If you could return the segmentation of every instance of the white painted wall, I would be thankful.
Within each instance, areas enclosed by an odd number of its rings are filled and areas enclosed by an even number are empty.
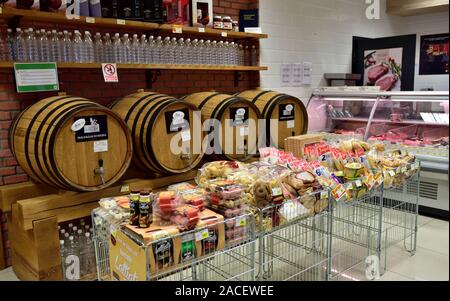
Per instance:
[[[261,40],[261,64],[269,67],[269,71],[262,72],[261,81],[261,87],[265,89],[273,89],[299,97],[304,101],[308,101],[311,91],[317,87],[325,84],[323,77],[323,73],[336,73],[351,72],[352,36],[358,36],[374,38],[416,33],[421,34],[448,32],[448,14],[435,14],[413,17],[403,17],[389,16],[385,14],[385,2],[381,0],[381,20],[368,20],[365,15],[366,5],[364,0],[260,0],[260,15],[262,31],[269,34],[269,39]],[[305,61],[313,62],[313,82],[312,86],[296,87],[281,87],[280,80],[280,64],[285,63],[299,63]],[[448,90],[448,76],[421,76],[417,78],[416,89],[427,87],[432,87],[438,90]]]

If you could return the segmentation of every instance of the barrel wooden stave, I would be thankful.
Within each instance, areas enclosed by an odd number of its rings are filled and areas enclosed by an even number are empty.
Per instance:
[[[243,98],[244,98],[254,103],[258,108],[262,114],[262,118],[266,119],[267,133],[267,143],[272,145],[277,141],[273,141],[273,135],[270,128],[270,119],[274,119],[278,120],[278,141],[277,143],[279,148],[284,149],[284,143],[285,139],[292,136],[296,136],[306,134],[308,129],[308,114],[305,106],[301,100],[292,96],[274,91],[254,90],[248,90],[236,95]],[[283,121],[279,120],[280,115],[280,105],[288,105],[290,104],[294,105],[295,118],[294,120],[294,128],[288,128],[288,120]]]

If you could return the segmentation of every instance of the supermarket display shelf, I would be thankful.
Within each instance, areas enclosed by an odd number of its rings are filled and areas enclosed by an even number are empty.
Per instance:
[[[261,71],[268,70],[268,67],[260,66],[221,66],[199,65],[182,65],[160,64],[117,64],[118,69],[145,69],[168,70],[196,70],[219,71]],[[88,69],[92,69],[101,68],[101,63],[57,63],[58,68]],[[0,62],[0,68],[14,68],[14,62]]]
[[[118,19],[85,17],[81,16],[77,19],[68,19],[65,14],[59,13],[42,12],[34,10],[18,9],[0,6],[0,19],[9,20],[15,18],[19,18],[24,21],[39,22],[54,23],[59,25],[61,24],[73,26],[79,25],[100,27],[105,28],[111,28],[150,31],[159,31],[163,33],[174,33],[174,27],[169,24],[163,24],[126,20]],[[263,34],[239,32],[218,30],[207,28],[202,28],[183,26],[177,27],[176,34],[194,34],[200,36],[223,37],[234,39],[263,39],[268,38],[268,34]]]
[[[447,126],[450,124],[446,123],[434,123],[417,120],[403,120],[399,122],[395,122],[387,119],[373,119],[372,122],[377,123],[401,124],[421,125],[430,126]],[[349,117],[345,117],[343,118],[331,118],[332,120],[339,121],[345,121],[362,122],[367,123],[369,120],[369,118],[359,118]]]

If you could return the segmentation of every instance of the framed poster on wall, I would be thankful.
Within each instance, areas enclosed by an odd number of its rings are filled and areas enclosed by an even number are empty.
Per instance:
[[[388,91],[414,91],[414,85],[415,62],[416,46],[416,35],[401,36],[371,39],[360,37],[353,37],[353,52],[352,73],[361,74],[363,78],[356,83],[359,85],[378,86],[381,90]]]
[[[191,20],[192,26],[197,27],[212,27],[213,23],[213,0],[191,0]]]
[[[364,53],[364,86],[379,86],[382,91],[401,91],[402,62],[403,54],[403,48],[392,48],[388,49],[366,50]]]
[[[429,35],[421,36],[420,53],[419,75],[442,75],[449,74],[449,34],[447,33],[445,34],[441,34]]]

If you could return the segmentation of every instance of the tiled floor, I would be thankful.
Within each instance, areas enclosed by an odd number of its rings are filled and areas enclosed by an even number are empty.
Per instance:
[[[436,280],[449,281],[449,223],[444,221],[419,216],[419,228],[417,250],[414,256],[405,251],[401,243],[389,248],[388,253],[387,270],[379,281],[425,281]],[[11,281],[18,280],[11,268],[0,271],[0,281]]]

